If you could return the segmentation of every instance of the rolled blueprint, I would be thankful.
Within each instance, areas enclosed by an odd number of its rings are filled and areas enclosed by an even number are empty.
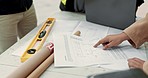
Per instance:
[[[41,65],[37,67],[27,78],[39,78],[42,73],[52,64],[54,60],[54,56],[53,53],[41,64],[39,64]]]
[[[20,66],[14,71],[9,75],[8,74],[7,78],[25,78],[29,76],[38,66],[50,56],[52,52],[50,52],[48,48],[44,47],[42,48],[37,52],[35,53],[37,54],[35,54]],[[51,60],[53,60],[52,58]]]

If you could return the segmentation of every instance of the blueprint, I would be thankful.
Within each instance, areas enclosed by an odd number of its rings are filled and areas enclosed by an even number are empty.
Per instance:
[[[115,65],[115,63],[120,63],[120,64],[125,63],[126,67],[127,65],[127,59],[135,57],[142,58],[140,59],[146,60],[146,55],[145,51],[139,50],[134,48],[127,42],[126,41],[117,47],[114,47],[107,50],[103,50],[103,46],[101,45],[96,48],[93,47],[94,44],[99,40],[106,36],[106,35],[120,33],[123,31],[121,30],[120,30],[108,27],[95,24],[90,23],[85,21],[83,21],[79,23],[79,24],[74,30],[72,33],[64,33],[54,34],[53,38],[55,46],[54,48],[55,58],[55,67],[65,67],[69,66],[75,67],[88,66],[92,66],[96,65],[99,66],[106,65],[110,67],[109,65],[112,65],[118,66],[117,64]],[[81,32],[80,36],[73,35],[76,31],[80,31]]]

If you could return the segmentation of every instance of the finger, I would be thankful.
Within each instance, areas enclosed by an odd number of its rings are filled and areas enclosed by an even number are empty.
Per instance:
[[[115,43],[112,41],[110,42],[106,45],[105,45],[103,49],[105,50],[114,46],[115,46]]]
[[[129,58],[127,61],[133,60],[135,58]]]
[[[128,62],[128,65],[130,69],[131,69],[135,68]]]
[[[130,58],[132,59],[128,59],[128,61],[129,61],[133,60],[141,64],[144,64],[145,61],[138,58]]]
[[[94,46],[95,47],[96,47],[101,44],[102,44],[102,41],[101,40],[97,42]]]
[[[101,44],[104,46],[108,44],[110,43],[108,42],[104,43]]]
[[[128,60],[128,64],[130,68],[135,68],[135,65],[137,67],[135,63],[135,61],[134,63],[131,59],[129,62]]]
[[[95,47],[96,47],[101,44],[108,42],[108,39],[106,37],[102,39],[97,42],[94,46]]]
[[[133,66],[131,62],[133,59],[134,58],[131,58],[127,60],[128,62],[128,64],[129,68],[133,68]]]
[[[136,65],[141,65],[139,64],[141,63],[136,61],[132,59],[127,61],[133,66]]]
[[[141,63],[134,60],[128,60],[128,64],[130,68],[138,68],[142,69],[143,68],[143,64],[141,64]]]
[[[138,58],[134,58],[132,59],[142,64],[144,64],[145,61]]]

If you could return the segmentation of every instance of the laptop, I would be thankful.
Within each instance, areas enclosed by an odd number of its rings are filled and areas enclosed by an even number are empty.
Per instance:
[[[136,13],[135,9],[136,11],[136,0],[85,0],[85,5],[86,19],[87,21],[108,26],[120,29],[124,29],[131,25],[131,24],[135,22]]]
[[[113,72],[101,74],[96,74],[88,76],[87,78],[148,78],[148,74],[147,76],[142,70],[138,69],[131,69],[129,70],[120,71],[116,72]]]

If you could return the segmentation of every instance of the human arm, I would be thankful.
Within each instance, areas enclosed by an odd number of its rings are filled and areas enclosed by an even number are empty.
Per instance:
[[[128,40],[131,44],[133,47],[137,48],[143,44],[144,42],[148,41],[148,13],[145,18],[142,19],[137,21],[123,31],[123,33],[115,35],[111,35],[107,36],[104,38],[98,41],[94,46],[95,47],[96,47],[101,44],[103,44],[104,48],[102,49],[106,49],[111,47],[116,46],[123,42],[123,41]]]
[[[146,16],[144,16],[146,17],[136,22],[129,27],[124,30],[123,32],[128,35],[128,37],[131,39],[129,40],[128,40],[131,45],[136,48],[139,48],[143,43],[148,41],[148,12]]]

